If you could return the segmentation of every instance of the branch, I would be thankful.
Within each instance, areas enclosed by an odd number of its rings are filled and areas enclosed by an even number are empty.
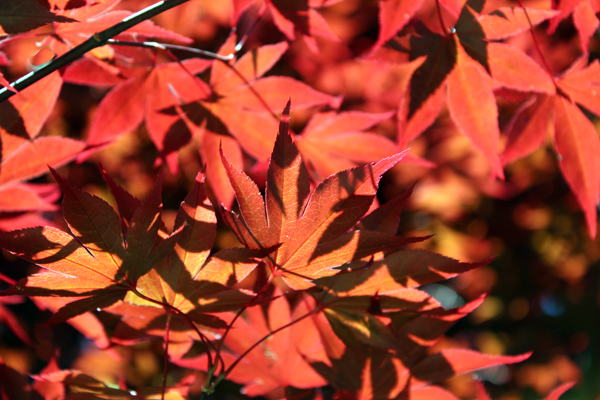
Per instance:
[[[189,52],[193,54],[216,59],[222,61],[230,61],[235,57],[233,53],[226,56],[223,56],[212,52],[194,48],[183,46],[171,44],[167,44],[149,41],[140,42],[124,41],[120,40],[108,39],[106,44],[117,45],[134,47],[153,48],[165,51],[172,50],[179,50]]]
[[[105,30],[95,34],[82,43],[61,56],[49,62],[40,69],[31,72],[20,78],[10,85],[18,91],[22,90],[45,77],[55,71],[80,58],[86,53],[96,48],[104,45],[112,38],[138,24],[174,7],[188,1],[189,0],[163,0],[127,17],[117,24]],[[5,87],[0,90],[0,102],[4,101],[16,94]]]

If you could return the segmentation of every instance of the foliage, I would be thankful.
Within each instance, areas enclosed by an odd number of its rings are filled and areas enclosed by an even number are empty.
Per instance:
[[[483,1],[234,0],[229,3],[171,0],[135,13],[151,3],[141,0],[62,0],[10,2],[0,4],[0,25],[5,33],[0,44],[1,83],[0,124],[0,248],[40,268],[27,274],[5,267],[1,278],[12,286],[0,293],[0,318],[27,346],[38,346],[7,305],[26,296],[54,314],[45,325],[67,322],[95,344],[100,353],[125,362],[141,348],[164,361],[162,372],[145,381],[83,372],[46,351],[48,366],[28,380],[8,364],[0,363],[0,398],[90,399],[219,397],[234,381],[245,395],[275,398],[490,398],[483,385],[463,374],[523,361],[532,355],[526,348],[512,356],[474,351],[469,344],[445,338],[446,332],[463,317],[484,318],[495,296],[486,296],[494,284],[483,283],[496,249],[482,237],[464,237],[452,230],[464,221],[466,206],[482,202],[482,197],[510,200],[535,187],[556,164],[584,217],[589,237],[596,238],[598,200],[600,196],[600,142],[593,118],[600,115],[600,64],[592,56],[600,7],[590,0],[563,2],[544,8],[536,2]],[[448,279],[462,283],[465,302],[447,305],[432,291]],[[574,286],[585,275],[566,270],[586,262],[573,253],[547,263],[562,268],[560,278]],[[437,215],[441,224],[420,224],[408,234],[402,212]],[[577,372],[554,381],[543,392],[555,400],[579,378]],[[557,51],[562,29],[572,21],[576,43]],[[519,226],[544,228],[526,203]],[[104,187],[88,176],[98,161]],[[589,244],[585,260],[600,259],[598,246]],[[23,75],[26,62],[35,71],[11,85],[7,79]],[[459,378],[469,380],[467,393],[452,386]],[[78,120],[79,127],[64,128],[68,119]],[[46,182],[48,167],[56,183]],[[435,190],[445,190],[447,195],[429,196]],[[27,47],[32,37],[40,51]],[[547,162],[553,150],[559,163]],[[54,204],[63,193],[62,210]]]

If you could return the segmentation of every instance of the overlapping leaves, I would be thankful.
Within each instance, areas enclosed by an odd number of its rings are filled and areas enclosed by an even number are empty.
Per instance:
[[[367,230],[351,230],[368,210],[374,198],[381,175],[394,166],[404,154],[398,154],[369,165],[341,172],[328,178],[312,192],[307,170],[298,151],[288,131],[290,106],[289,101],[283,114],[268,172],[265,200],[261,196],[255,184],[242,172],[237,170],[223,156],[223,162],[240,206],[241,218],[235,213],[224,210],[226,222],[246,247],[256,249],[263,249],[282,244],[266,261],[274,274],[281,276],[289,286],[295,289],[304,289],[312,286],[311,280],[336,273],[333,267],[387,250],[393,249],[419,239],[398,237],[387,233]]]

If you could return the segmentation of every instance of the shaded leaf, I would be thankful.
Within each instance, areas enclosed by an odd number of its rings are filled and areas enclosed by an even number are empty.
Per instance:
[[[311,287],[310,279],[335,274],[331,267],[387,249],[399,247],[406,243],[405,239],[392,236],[378,246],[375,241],[367,239],[365,251],[360,251],[361,232],[341,236],[359,221],[371,204],[381,175],[400,160],[403,154],[393,156],[376,163],[339,173],[325,180],[311,194],[308,174],[301,157],[288,132],[289,120],[289,102],[281,119],[280,129],[270,162],[267,180],[266,197],[264,202],[255,184],[244,173],[235,170],[223,156],[223,162],[240,206],[243,220],[231,213],[226,220],[241,242],[251,248],[261,249],[281,244],[272,257],[265,261],[277,275],[281,275],[288,285],[295,289]],[[328,243],[336,240],[343,242],[332,246],[330,250],[325,250]],[[363,237],[368,237],[369,233],[364,233]]]
[[[20,33],[28,31],[52,22],[58,22],[62,23],[71,22],[77,22],[76,20],[63,16],[53,14],[34,0],[21,0],[17,1],[4,1],[0,2],[0,25],[5,33]]]

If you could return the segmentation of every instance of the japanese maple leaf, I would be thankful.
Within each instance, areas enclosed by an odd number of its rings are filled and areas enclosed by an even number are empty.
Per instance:
[[[294,137],[294,141],[307,165],[314,172],[310,175],[317,181],[321,181],[333,174],[365,163],[374,162],[393,155],[399,151],[395,143],[381,135],[363,131],[382,121],[391,117],[393,113],[372,114],[360,112],[345,112],[337,114],[332,111],[324,113],[315,114],[301,133]]]
[[[328,355],[330,364],[315,361],[310,364],[341,394],[351,394],[351,398],[366,399],[419,398],[427,399],[431,396],[439,396],[443,399],[455,399],[450,394],[432,384],[457,375],[488,367],[519,362],[529,357],[530,354],[515,356],[492,356],[465,349],[447,349],[435,354],[428,355],[428,350],[456,320],[466,315],[481,303],[482,298],[455,310],[445,310],[438,308],[419,314],[415,319],[407,318],[407,314],[399,313],[398,318],[392,318],[390,331],[394,331],[397,341],[394,345],[401,350],[397,354],[379,346],[370,345],[357,338],[352,330],[327,314],[319,314],[315,320]]]
[[[346,272],[333,276],[318,279],[312,282],[322,290],[313,295],[330,322],[343,325],[358,340],[368,345],[388,349],[393,349],[400,353],[407,349],[399,345],[403,337],[398,337],[392,328],[386,325],[395,314],[424,312],[441,308],[439,303],[417,287],[433,283],[456,276],[461,273],[480,266],[487,263],[461,263],[456,260],[433,253],[420,250],[396,251],[378,261],[357,261],[346,264],[342,267]]]
[[[597,206],[600,195],[600,161],[597,156],[600,151],[600,140],[593,124],[576,104],[580,105],[596,115],[600,115],[600,96],[596,91],[600,81],[600,65],[597,60],[588,65],[585,56],[575,62],[571,68],[555,81],[560,92],[553,96],[540,95],[533,101],[525,104],[515,116],[508,132],[508,138],[502,161],[506,163],[528,154],[541,145],[548,132],[549,128],[553,127],[555,150],[560,155],[559,164],[561,171],[583,210],[590,235],[595,238],[597,227]]]
[[[382,48],[380,54],[388,53],[390,47],[401,50],[409,47],[405,61],[412,60],[420,64],[414,72],[399,108],[398,140],[401,148],[405,146],[434,122],[446,99],[452,119],[457,126],[489,160],[494,175],[503,178],[503,171],[499,156],[500,134],[497,117],[498,112],[493,90],[500,86],[528,92],[555,93],[554,83],[533,60],[520,50],[501,43],[489,43],[482,25],[475,14],[483,8],[483,0],[471,0],[464,6],[450,32],[443,35],[433,32],[421,25],[417,26],[416,32],[407,43],[395,38],[387,44],[388,48]],[[504,32],[508,37],[523,28],[516,23],[506,28]]]
[[[276,333],[253,349],[240,360],[226,378],[244,385],[243,393],[249,396],[265,395],[288,386],[305,389],[324,386],[327,382],[312,369],[302,356],[307,356],[314,360],[326,361],[326,356],[317,330],[311,318],[305,318]],[[265,313],[261,307],[252,307],[246,310],[243,318],[237,319],[224,341],[228,351],[221,354],[226,367],[230,367],[237,359],[259,341],[276,330],[307,314],[314,303],[311,298],[303,298],[292,311],[287,299],[277,289],[274,293],[276,299],[270,302]],[[175,362],[179,365],[195,369],[206,370],[206,356],[184,358]]]
[[[280,0],[263,0],[266,6],[270,12],[274,23],[277,27],[290,41],[294,41],[298,34],[312,51],[318,54],[319,50],[314,36],[318,36],[335,41],[340,41],[331,30],[328,25],[326,20],[316,9],[330,6],[342,0],[296,0],[292,1]],[[233,5],[232,26],[236,25],[242,13],[250,7],[257,0],[233,0]]]
[[[379,162],[341,172],[328,178],[311,193],[309,176],[301,156],[288,131],[290,102],[283,114],[268,170],[265,199],[263,200],[256,186],[244,173],[237,170],[223,156],[223,162],[239,204],[242,218],[227,210],[223,211],[226,222],[246,247],[260,249],[281,245],[271,256],[264,260],[275,275],[279,275],[292,289],[302,289],[313,286],[311,280],[336,273],[334,267],[383,251],[397,248],[415,239],[397,237],[383,232],[363,230],[351,230],[368,210],[374,198],[381,175],[396,164],[405,154],[400,153]]]
[[[62,307],[49,322],[60,322],[93,309],[104,308],[123,298],[129,290],[134,290],[138,279],[147,273],[171,251],[177,238],[178,232],[164,239],[158,236],[161,219],[160,178],[151,194],[138,208],[131,219],[126,239],[122,235],[119,217],[105,201],[75,187],[51,169],[53,175],[64,193],[63,212],[70,233],[51,227],[43,227],[0,233],[0,246],[24,259],[44,268],[41,272],[22,279],[0,295],[4,296],[18,294],[32,296],[89,296]]]
[[[148,311],[146,307],[132,307],[123,306],[109,311],[127,317],[124,321],[129,327],[121,327],[120,339],[138,340],[150,334],[155,336],[164,332],[167,315],[164,308],[171,312],[175,309],[178,314],[185,314],[192,321],[204,326],[222,328],[226,326],[225,322],[209,313],[239,310],[254,298],[251,295],[231,288],[237,283],[245,278],[257,265],[266,253],[255,250],[243,249],[228,249],[222,250],[209,257],[216,234],[216,216],[204,190],[204,175],[199,173],[192,189],[181,205],[175,221],[175,229],[180,231],[177,241],[169,256],[154,266],[150,272],[139,279],[137,283],[137,290],[144,298],[133,294],[125,296],[125,301],[137,305],[159,307]],[[135,212],[142,203],[122,189],[103,171],[104,175],[117,202],[123,230],[129,232]],[[178,321],[178,325],[183,327],[184,332],[182,338],[191,344],[190,336],[196,336],[183,326],[186,321]]]

